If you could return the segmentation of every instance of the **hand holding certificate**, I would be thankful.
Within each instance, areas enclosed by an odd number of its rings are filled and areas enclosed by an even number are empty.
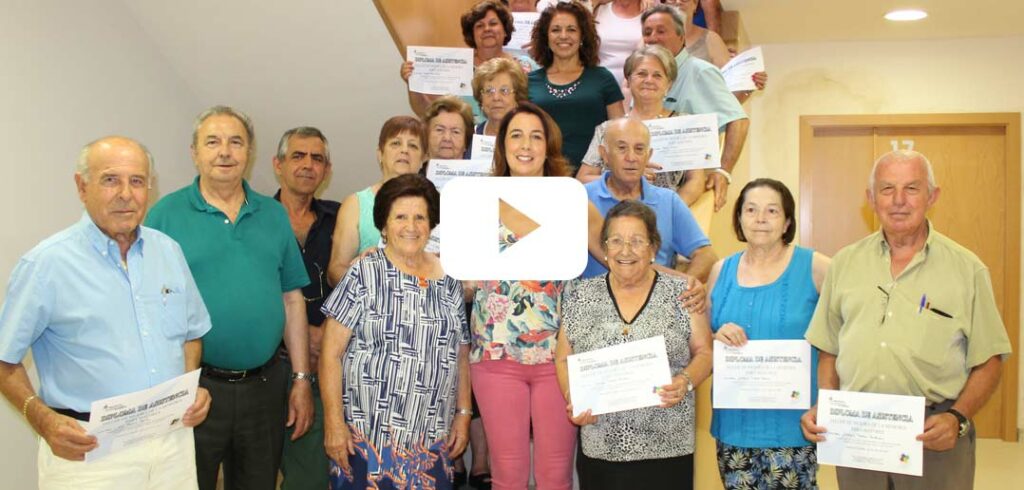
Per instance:
[[[738,54],[722,67],[721,70],[727,86],[730,91],[751,91],[756,90],[756,86],[751,77],[756,73],[765,71],[764,59],[761,47],[756,47]]]
[[[407,61],[413,62],[413,71],[408,81],[410,91],[420,93],[435,95],[450,95],[472,96],[473,60],[473,50],[469,48],[456,48],[409,46],[407,50]]]
[[[672,382],[664,336],[657,336],[649,338],[579,354],[569,355],[567,360],[570,394],[573,406],[573,417],[578,416],[588,410],[594,415],[660,405],[663,401],[657,389]]]
[[[780,409],[806,409],[810,407],[811,391],[811,346],[806,340],[773,340],[751,341],[740,347],[732,347],[715,339],[714,343],[713,408]]]
[[[925,413],[925,399],[921,397],[826,390],[820,390],[817,413],[817,424],[827,429],[823,435],[825,440],[817,444],[818,463],[919,476],[922,476],[923,447],[917,436],[923,432]]]
[[[90,419],[86,427],[88,433],[95,436],[98,441],[98,447],[85,455],[88,462],[184,427],[183,416],[196,399],[200,371],[198,369],[148,389],[95,401],[91,405]]]

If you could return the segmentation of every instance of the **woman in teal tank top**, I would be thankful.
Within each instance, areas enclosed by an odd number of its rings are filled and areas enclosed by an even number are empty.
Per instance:
[[[377,246],[380,240],[380,235],[373,222],[373,207],[376,193],[385,182],[398,175],[419,173],[425,159],[426,137],[424,126],[420,120],[409,116],[396,116],[387,120],[381,128],[378,141],[377,156],[382,175],[380,180],[366,188],[346,197],[342,202],[333,237],[333,245],[330,263],[328,269],[328,278],[331,284],[336,284],[348,269],[352,260],[368,248]]]
[[[820,289],[829,261],[826,256],[791,243],[795,235],[795,205],[791,193],[781,182],[770,179],[756,179],[743,187],[734,209],[733,224],[738,239],[748,244],[747,249],[720,261],[714,266],[709,281],[712,302],[711,321],[715,339],[729,345],[740,346],[751,340],[803,339],[817,303]],[[803,438],[799,419],[804,410],[768,409],[714,409],[711,432],[716,439],[719,470],[725,489],[752,488],[817,488],[815,446]],[[815,401],[817,355],[812,358],[811,377],[812,405]]]

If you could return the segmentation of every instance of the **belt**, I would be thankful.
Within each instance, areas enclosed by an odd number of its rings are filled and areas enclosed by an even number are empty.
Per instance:
[[[232,370],[219,368],[208,364],[202,364],[202,374],[212,378],[223,380],[230,382],[238,382],[257,378],[275,364],[278,360],[278,356],[274,355],[264,364],[257,367],[245,370]]]
[[[51,407],[54,411],[62,415],[70,417],[83,422],[88,422],[90,417],[90,412],[78,412],[70,409],[62,408],[53,408]]]

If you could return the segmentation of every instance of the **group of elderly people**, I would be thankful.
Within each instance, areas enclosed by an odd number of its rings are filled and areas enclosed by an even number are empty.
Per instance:
[[[645,120],[671,116],[723,101],[720,89],[700,85],[716,78],[672,47],[699,45],[713,60],[722,55],[719,37],[690,25],[694,0],[678,2],[685,10],[658,4],[639,14],[640,1],[597,2],[598,19],[630,12],[641,18],[644,40],[675,36],[677,45],[647,42],[622,57],[623,82],[633,104],[626,113],[618,81],[599,63],[603,54],[593,13],[580,2],[555,3],[544,10],[533,34],[531,60],[514,58],[502,50],[512,30],[508,9],[497,1],[485,0],[466,13],[462,23],[467,44],[476,49],[475,109],[458,97],[410,94],[410,102],[423,119],[397,115],[383,123],[376,147],[381,179],[331,206],[312,200],[335,216],[326,275],[318,264],[320,294],[305,301],[322,322],[308,352],[317,362],[323,426],[318,428],[292,409],[287,422],[299,424],[291,439],[322,437],[327,461],[285,471],[286,485],[303,473],[323,474],[333,489],[459,488],[468,479],[474,488],[526,489],[532,479],[539,490],[573,488],[574,465],[583,489],[692,488],[695,440],[695,389],[712,374],[712,339],[737,347],[751,340],[804,339],[815,312],[830,260],[793,242],[796,230],[794,197],[782,182],[762,177],[745,184],[733,208],[731,224],[746,250],[719,261],[687,205],[710,187],[722,201],[725,187],[711,177],[656,171]],[[441,220],[439,191],[422,174],[429,159],[465,159],[473,134],[495,135],[493,177],[575,177],[584,182],[588,197],[588,266],[578,280],[491,280],[462,282],[447,275],[427,245]],[[711,432],[717,440],[718,466],[726,488],[817,488],[814,442],[822,437],[812,411],[715,409]],[[567,356],[663,335],[672,375],[671,382],[657,388],[661,405],[594,416],[587,406],[575,416],[567,369]],[[310,128],[298,128],[284,135],[274,168],[283,183],[280,196],[305,259],[311,223],[293,219],[296,199],[295,181],[315,191],[331,166],[324,135]],[[211,120],[221,124],[193,143],[197,159],[202,149],[222,155],[202,165],[189,201],[202,213],[216,213],[218,195],[199,191],[227,174],[239,176],[253,136],[248,118],[231,108],[218,108]],[[871,175],[883,175],[878,196],[892,196],[892,179],[914,178],[930,165],[915,153],[884,156]],[[504,202],[499,206],[498,247],[511,247],[537,225]],[[202,424],[212,393],[215,409],[230,392],[210,387],[186,416],[186,425]],[[0,331],[4,370],[21,359],[7,354],[12,336],[5,303]],[[33,398],[4,378],[0,388],[29,416]],[[233,383],[263,372],[273,361],[253,369],[216,369],[201,365]],[[246,216],[256,195],[241,181],[245,193],[225,225]],[[240,457],[225,461],[225,476],[241,481],[251,477],[237,467],[255,464]],[[823,383],[836,383],[835,345],[828,344]],[[306,349],[286,331],[295,369],[305,365]],[[123,183],[127,193],[149,173],[128,182],[99,180],[112,197]],[[472,439],[474,460],[469,470],[458,460]],[[133,141],[133,166],[149,155]],[[76,440],[81,455],[95,447],[95,440]],[[200,481],[204,488],[216,480],[215,466]],[[690,78],[678,89],[682,58]],[[692,95],[691,83],[718,95]],[[308,381],[308,373],[295,372],[292,383]],[[187,353],[189,367],[197,366],[198,352]],[[83,200],[92,191],[81,177]],[[206,128],[208,116],[201,116],[196,128]],[[404,63],[403,78],[415,68]],[[197,246],[186,242],[186,257]],[[287,290],[305,283],[295,278]],[[874,179],[869,194],[876,203]],[[922,160],[920,167],[899,166]]]

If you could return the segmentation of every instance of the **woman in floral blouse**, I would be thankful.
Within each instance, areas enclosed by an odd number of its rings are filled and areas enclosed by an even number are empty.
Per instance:
[[[470,355],[472,384],[482,416],[490,448],[492,483],[495,490],[527,488],[529,479],[531,430],[532,426],[535,481],[539,490],[571,489],[572,485],[572,463],[575,450],[576,429],[564,415],[564,401],[557,382],[553,360],[557,333],[560,325],[559,312],[563,281],[514,281],[494,280],[478,282],[469,286],[473,301],[472,323],[473,343]],[[499,128],[495,151],[495,176],[566,176],[566,161],[561,152],[561,135],[553,121],[543,110],[528,102],[523,102],[504,117]],[[507,248],[534,229],[533,221],[502,202],[499,209],[499,248]],[[592,204],[589,213],[591,250],[600,251],[600,230],[603,220]]]

